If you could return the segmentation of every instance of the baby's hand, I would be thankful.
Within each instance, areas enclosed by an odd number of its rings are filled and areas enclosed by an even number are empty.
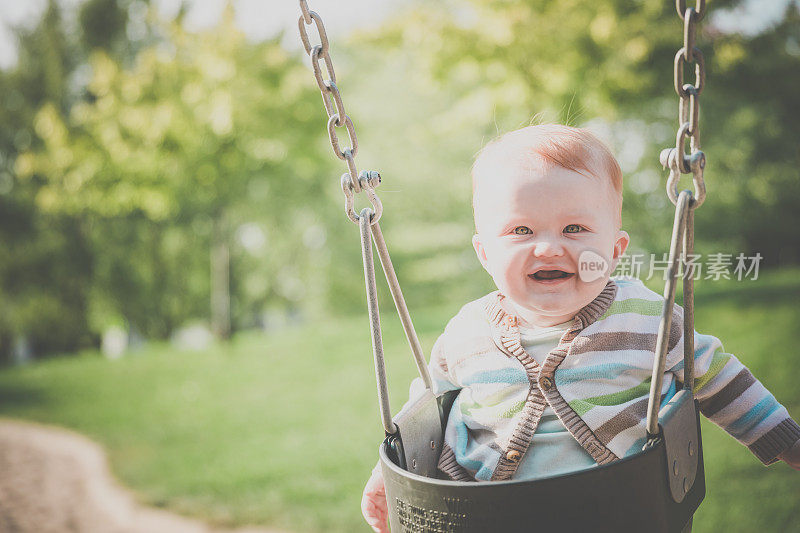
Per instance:
[[[786,450],[777,457],[782,460],[788,464],[796,470],[800,470],[800,441],[798,441],[790,448]]]
[[[362,513],[365,519],[375,532],[380,533],[389,533],[389,529],[387,524],[388,516],[388,510],[384,483],[379,462],[372,472],[371,476],[367,482],[362,497],[361,507]]]

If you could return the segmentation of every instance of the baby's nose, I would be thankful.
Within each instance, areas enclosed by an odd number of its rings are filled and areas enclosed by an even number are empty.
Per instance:
[[[534,255],[542,257],[550,257],[563,255],[564,251],[561,245],[549,239],[540,239],[536,244],[534,250]]]

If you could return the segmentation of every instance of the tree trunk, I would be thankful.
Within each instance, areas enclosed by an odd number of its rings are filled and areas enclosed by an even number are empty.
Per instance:
[[[231,331],[230,300],[230,252],[227,238],[228,234],[224,216],[215,217],[212,233],[211,246],[210,292],[211,296],[211,323],[212,331],[218,339],[230,339]]]

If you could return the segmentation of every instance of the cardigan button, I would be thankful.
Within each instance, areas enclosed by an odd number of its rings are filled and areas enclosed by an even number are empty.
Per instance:
[[[511,462],[515,463],[519,461],[522,455],[519,451],[515,450],[510,450],[506,455],[506,459]]]
[[[547,377],[543,377],[540,381],[540,387],[544,392],[548,391],[553,387],[553,383],[551,379]]]

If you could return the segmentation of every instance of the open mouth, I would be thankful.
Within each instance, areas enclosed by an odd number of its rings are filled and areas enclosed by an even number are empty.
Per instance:
[[[555,281],[568,279],[574,276],[574,273],[567,272],[562,270],[539,270],[534,273],[528,276],[537,281]]]

